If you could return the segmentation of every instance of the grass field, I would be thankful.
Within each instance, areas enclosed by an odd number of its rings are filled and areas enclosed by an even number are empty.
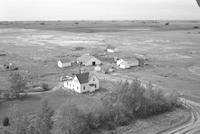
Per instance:
[[[79,67],[72,67],[65,69],[59,69],[57,66],[57,60],[65,57],[74,60],[79,56],[86,53],[89,53],[97,55],[103,55],[106,47],[110,45],[114,46],[120,50],[120,52],[114,55],[110,54],[101,59],[104,65],[113,66],[113,64],[109,63],[109,57],[115,56],[126,57],[132,57],[136,54],[144,55],[148,60],[148,66],[142,67],[138,67],[126,70],[117,70],[114,74],[110,74],[118,77],[137,78],[146,81],[150,81],[161,87],[167,91],[179,91],[191,95],[199,95],[200,79],[200,74],[199,70],[200,66],[200,48],[199,44],[200,40],[200,22],[196,21],[112,21],[81,21],[77,22],[71,21],[57,21],[43,22],[38,21],[34,22],[0,22],[0,53],[6,53],[6,55],[0,55],[0,65],[7,63],[14,63],[19,67],[19,71],[28,75],[30,75],[31,85],[39,85],[42,83],[47,83],[51,88],[58,84],[60,76],[78,71]],[[110,90],[114,88],[113,83],[107,82],[103,82],[103,87],[105,90],[97,92],[95,95],[84,95],[60,94],[52,94],[30,95],[27,99],[4,102],[0,102],[0,119],[2,119],[8,112],[11,106],[17,103],[24,112],[36,112],[41,99],[46,98],[53,109],[57,109],[60,105],[68,99],[80,102],[80,106],[84,108],[84,103],[91,103],[91,106],[101,107],[101,103],[97,100]],[[10,86],[8,80],[9,74],[14,71],[6,71],[0,67],[0,90],[8,90]],[[173,117],[178,114],[172,112]],[[164,25],[168,22],[169,22],[169,25]],[[90,70],[94,68],[91,66]]]

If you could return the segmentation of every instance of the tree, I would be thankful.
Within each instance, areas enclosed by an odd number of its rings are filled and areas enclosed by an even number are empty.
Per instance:
[[[65,104],[59,108],[54,117],[54,124],[53,133],[56,134],[89,134],[87,121],[86,121],[84,116],[80,111],[75,104],[67,103]]]
[[[22,97],[20,95],[20,93],[24,92],[24,91],[27,87],[26,88],[27,82],[26,78],[21,75],[22,74],[17,73],[13,73],[10,75],[10,79],[9,80],[11,84],[10,91],[10,96],[18,98]]]
[[[36,130],[37,128],[39,133],[40,134],[50,134],[50,132],[53,126],[52,115],[53,117],[54,111],[48,106],[48,102],[46,100],[42,100],[44,101],[41,101],[41,104],[40,109],[38,113],[37,126]]]
[[[23,115],[23,114],[18,108],[15,104],[10,111],[11,111],[10,115],[11,123],[11,128],[14,134],[28,134],[27,127],[28,129],[28,125],[29,125],[27,116]]]

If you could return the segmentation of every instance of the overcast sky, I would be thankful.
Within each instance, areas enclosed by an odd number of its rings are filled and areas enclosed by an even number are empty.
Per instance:
[[[197,4],[195,0],[0,0],[0,21],[7,20],[120,20],[149,19],[153,20],[164,19],[175,19],[200,20],[200,9]]]

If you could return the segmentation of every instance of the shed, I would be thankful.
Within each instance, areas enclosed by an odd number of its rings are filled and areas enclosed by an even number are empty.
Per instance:
[[[71,60],[67,59],[62,59],[58,60],[58,64],[57,62],[58,67],[62,68],[69,67],[72,65],[71,62]]]
[[[107,52],[112,53],[119,52],[119,50],[117,48],[110,46],[109,45],[106,49]]]
[[[133,67],[139,66],[139,62],[136,58],[133,58],[129,59],[124,59],[118,62],[118,66],[123,69],[125,69]]]

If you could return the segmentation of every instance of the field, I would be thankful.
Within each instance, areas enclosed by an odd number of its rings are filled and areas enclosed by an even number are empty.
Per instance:
[[[6,55],[0,55],[0,66],[6,63],[13,63],[18,66],[20,72],[31,76],[31,85],[39,85],[42,83],[47,83],[51,88],[58,84],[60,76],[62,76],[80,70],[78,66],[61,69],[57,67],[57,60],[66,57],[74,60],[79,56],[86,53],[90,53],[100,57],[105,65],[113,66],[115,65],[109,62],[109,57],[115,56],[126,57],[132,57],[137,54],[142,55],[148,59],[148,65],[141,67],[136,67],[125,70],[120,69],[111,74],[110,76],[122,78],[137,78],[143,81],[151,81],[152,83],[157,85],[167,92],[177,91],[194,97],[199,97],[200,93],[199,89],[200,85],[200,48],[199,44],[200,40],[200,22],[196,21],[108,21],[59,21],[45,22],[38,21],[34,22],[0,22],[0,53],[6,53]],[[55,110],[65,99],[65,97],[57,97],[46,94],[39,95],[33,95],[28,99],[20,101],[1,102],[0,114],[2,118],[12,105],[16,103],[20,105],[25,112],[33,111],[39,104],[40,99],[47,97]],[[0,67],[0,90],[8,90],[10,85],[8,81],[9,74],[14,71],[6,71]],[[120,50],[120,52],[113,55],[112,54],[108,54],[103,57],[100,56],[104,54],[105,48],[109,45],[114,46]],[[98,93],[93,96],[87,95],[83,95],[84,100],[80,100],[80,102],[88,102],[92,99],[98,102],[98,98],[103,95],[106,91],[102,93]],[[172,112],[172,118],[184,116],[185,118],[189,118],[182,113],[188,112],[182,110],[177,117],[177,112]],[[109,89],[113,89],[112,84],[104,82],[102,82],[103,88]],[[76,101],[76,97],[71,96]],[[151,124],[147,124],[147,127],[151,126]],[[131,133],[131,131],[126,133]]]

